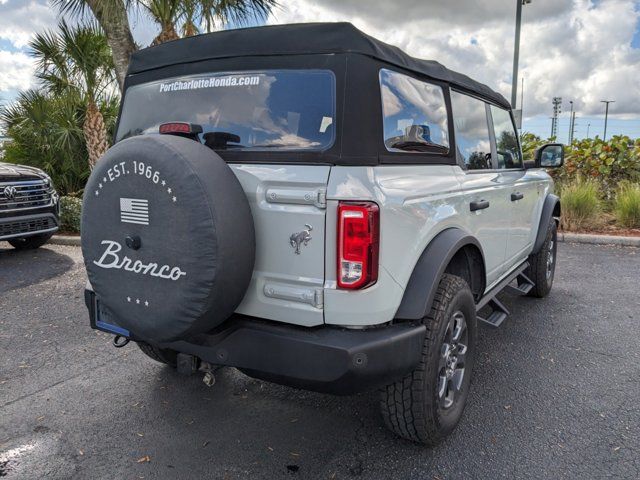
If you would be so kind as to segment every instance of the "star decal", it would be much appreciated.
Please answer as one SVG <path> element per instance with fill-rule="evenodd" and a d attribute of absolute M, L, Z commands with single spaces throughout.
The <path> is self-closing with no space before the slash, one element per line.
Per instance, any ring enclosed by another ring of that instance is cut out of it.
<path fill-rule="evenodd" d="M 174 202 L 178 201 L 177 200 L 177 199 L 174 195 L 172 198 L 173 203 Z"/>
<path fill-rule="evenodd" d="M 128 302 L 131 302 L 131 297 L 128 296 L 127 299 Z"/>
<path fill-rule="evenodd" d="M 102 177 L 104 178 L 102 179 L 105 184 L 107 180 L 106 177 Z"/>
<path fill-rule="evenodd" d="M 136 304 L 140 304 L 140 301 L 137 297 L 136 302 Z"/>
<path fill-rule="evenodd" d="M 99 195 L 99 191 L 97 189 L 95 192 L 96 197 L 97 196 Z"/>
<path fill-rule="evenodd" d="M 103 188 L 103 184 L 101 183 L 99 183 L 99 188 L 102 189 Z"/>
<path fill-rule="evenodd" d="M 167 191 L 170 195 L 172 193 L 172 189 L 169 187 L 167 190 Z"/>
<path fill-rule="evenodd" d="M 144 302 L 146 308 L 147 307 L 149 306 L 149 302 L 147 301 Z"/>
<path fill-rule="evenodd" d="M 166 185 L 166 181 L 164 180 L 163 179 L 161 183 L 163 187 L 164 186 Z"/>

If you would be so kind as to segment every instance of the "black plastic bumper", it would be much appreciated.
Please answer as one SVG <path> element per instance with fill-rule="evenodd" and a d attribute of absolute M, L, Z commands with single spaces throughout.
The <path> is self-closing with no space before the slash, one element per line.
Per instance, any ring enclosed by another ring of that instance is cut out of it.
<path fill-rule="evenodd" d="M 292 326 L 241 316 L 234 316 L 214 332 L 195 336 L 187 341 L 179 341 L 158 346 L 195 356 L 212 364 L 237 367 L 248 375 L 276 383 L 311 390 L 336 394 L 350 394 L 374 389 L 400 379 L 418 365 L 421 356 L 425 332 L 424 325 L 404 323 L 375 328 L 359 329 L 347 329 L 329 326 L 309 328 Z M 91 326 L 96 329 L 94 293 L 87 289 L 85 297 L 91 318 Z"/>
<path fill-rule="evenodd" d="M 14 238 L 23 238 L 35 235 L 50 233 L 57 231 L 59 226 L 59 221 L 57 213 L 54 207 L 52 207 L 43 212 L 39 211 L 35 213 L 31 211 L 27 214 L 17 215 L 9 216 L 5 215 L 0 217 L 0 240 L 6 240 Z"/>

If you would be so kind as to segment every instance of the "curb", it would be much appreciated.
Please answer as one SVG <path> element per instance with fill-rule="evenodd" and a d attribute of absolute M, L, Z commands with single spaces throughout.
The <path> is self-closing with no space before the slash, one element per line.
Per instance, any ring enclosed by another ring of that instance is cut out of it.
<path fill-rule="evenodd" d="M 614 245 L 625 246 L 640 247 L 640 237 L 626 237 L 622 236 L 600 235 L 565 233 L 558 233 L 558 240 L 564 242 L 600 245 Z"/>
<path fill-rule="evenodd" d="M 49 244 L 59 245 L 72 246 L 81 246 L 81 236 L 56 235 L 52 235 L 54 236 L 49 240 Z"/>

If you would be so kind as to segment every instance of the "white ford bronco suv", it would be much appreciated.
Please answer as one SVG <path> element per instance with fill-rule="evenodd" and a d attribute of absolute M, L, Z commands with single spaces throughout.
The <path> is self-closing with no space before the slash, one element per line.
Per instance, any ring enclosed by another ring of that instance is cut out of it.
<path fill-rule="evenodd" d="M 380 388 L 383 421 L 398 435 L 417 442 L 436 444 L 455 427 L 464 409 L 474 364 L 477 321 L 499 326 L 508 313 L 495 295 L 503 290 L 544 298 L 552 287 L 556 257 L 556 221 L 561 209 L 549 176 L 541 167 L 559 167 L 563 161 L 562 145 L 548 144 L 537 152 L 535 162 L 524 163 L 509 103 L 489 88 L 434 62 L 416 59 L 355 29 L 350 23 L 274 26 L 226 31 L 183 39 L 140 51 L 131 58 L 114 145 L 97 164 L 86 186 L 82 219 L 82 246 L 89 282 L 85 295 L 92 328 L 113 333 L 116 347 L 133 340 L 149 356 L 188 374 L 203 371 L 208 384 L 218 366 L 234 366 L 249 376 L 299 388 L 345 395 Z"/>

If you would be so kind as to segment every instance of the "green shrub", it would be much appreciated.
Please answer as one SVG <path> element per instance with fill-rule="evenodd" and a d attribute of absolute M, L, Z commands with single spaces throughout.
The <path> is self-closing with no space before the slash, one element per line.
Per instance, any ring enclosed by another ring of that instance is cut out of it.
<path fill-rule="evenodd" d="M 560 190 L 562 210 L 561 224 L 563 229 L 568 230 L 578 230 L 597 226 L 600 222 L 599 216 L 602 210 L 602 204 L 600 198 L 598 185 L 595 181 L 589 180 L 587 181 L 574 181 L 563 186 Z"/>
<path fill-rule="evenodd" d="M 620 182 L 640 182 L 640 139 L 632 139 L 626 136 L 619 135 L 613 137 L 605 142 L 599 138 L 576 140 L 571 146 L 565 147 L 565 163 L 562 168 L 555 170 L 550 170 L 551 175 L 562 184 L 567 184 L 581 179 L 597 181 L 603 197 L 609 201 L 614 198 Z"/>
<path fill-rule="evenodd" d="M 82 203 L 82 199 L 76 197 L 64 196 L 60 198 L 60 228 L 63 232 L 74 233 L 80 233 L 80 226 Z"/>
<path fill-rule="evenodd" d="M 636 184 L 628 184 L 619 188 L 614 204 L 614 209 L 618 223 L 623 226 L 629 228 L 640 228 L 640 185 Z"/>

